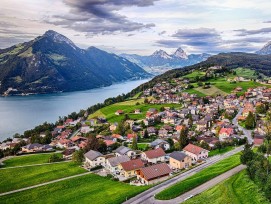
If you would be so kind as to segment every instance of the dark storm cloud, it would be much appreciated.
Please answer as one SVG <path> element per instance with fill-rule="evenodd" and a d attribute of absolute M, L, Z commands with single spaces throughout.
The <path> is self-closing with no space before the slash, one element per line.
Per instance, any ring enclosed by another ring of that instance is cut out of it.
<path fill-rule="evenodd" d="M 271 33 L 271 27 L 267 28 L 263 28 L 254 30 L 241 29 L 235 30 L 233 30 L 239 33 L 235 35 L 238 36 L 246 36 L 251 35 L 262 34 L 266 34 Z"/>
<path fill-rule="evenodd" d="M 155 26 L 153 23 L 147 24 L 140 23 L 132 21 L 125 16 L 116 12 L 126 7 L 136 6 L 137 7 L 143 7 L 152 6 L 156 0 L 104 0 L 84 0 L 80 1 L 76 0 L 64 0 L 62 1 L 71 8 L 70 13 L 66 15 L 55 15 L 45 20 L 45 22 L 73 29 L 77 31 L 84 32 L 88 33 L 88 35 L 105 34 L 111 34 L 117 32 L 128 32 L 145 29 L 148 29 Z"/>

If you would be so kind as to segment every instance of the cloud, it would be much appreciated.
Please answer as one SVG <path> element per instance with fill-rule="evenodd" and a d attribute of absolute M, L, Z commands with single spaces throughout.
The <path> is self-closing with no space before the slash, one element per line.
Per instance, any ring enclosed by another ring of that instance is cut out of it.
<path fill-rule="evenodd" d="M 162 35 L 166 33 L 166 31 L 161 31 L 163 32 L 158 33 L 158 35 Z"/>
<path fill-rule="evenodd" d="M 242 29 L 234 30 L 235 31 L 239 33 L 235 35 L 238 36 L 244 36 L 253 35 L 262 34 L 266 34 L 271 33 L 271 27 L 267 27 L 269 28 L 264 28 L 253 30 Z"/>
<path fill-rule="evenodd" d="M 125 16 L 118 13 L 123 8 L 132 6 L 137 7 L 146 7 L 154 5 L 154 2 L 159 0 L 135 0 L 131 1 L 123 0 L 84 0 L 80 1 L 76 0 L 62 0 L 70 9 L 69 14 L 59 15 L 53 15 L 46 19 L 44 22 L 67 28 L 71 28 L 76 31 L 82 32 L 86 32 L 88 36 L 100 34 L 113 34 L 117 32 L 128 32 L 146 29 L 149 29 L 155 26 L 154 22 L 145 24 L 133 21 L 132 21 Z"/>
<path fill-rule="evenodd" d="M 168 48 L 187 47 L 194 51 L 199 52 L 207 52 L 211 53 L 226 52 L 245 52 L 243 51 L 251 52 L 256 50 L 260 47 L 258 45 L 266 42 L 271 39 L 267 37 L 251 37 L 239 36 L 229 40 L 222 39 L 222 37 L 220 33 L 214 29 L 208 28 L 198 28 L 196 29 L 180 29 L 173 34 L 170 39 L 163 39 L 155 41 L 155 45 L 162 46 Z"/>
<path fill-rule="evenodd" d="M 263 21 L 263 23 L 271 23 L 271 19 L 270 21 Z"/>

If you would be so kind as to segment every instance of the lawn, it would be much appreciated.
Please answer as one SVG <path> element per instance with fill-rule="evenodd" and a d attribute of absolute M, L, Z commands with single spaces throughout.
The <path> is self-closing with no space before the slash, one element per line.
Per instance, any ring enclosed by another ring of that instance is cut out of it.
<path fill-rule="evenodd" d="M 207 96 L 205 94 L 194 89 L 187 89 L 183 92 L 186 92 L 190 94 L 196 94 L 200 97 L 202 97 Z"/>
<path fill-rule="evenodd" d="M 255 204 L 270 204 L 270 203 L 255 183 L 250 179 L 245 170 L 244 170 L 231 177 L 225 181 L 204 192 L 193 198 L 183 203 L 186 204 L 205 204 L 209 200 L 213 204 L 233 204 L 231 203 L 238 204 L 252 203 Z"/>
<path fill-rule="evenodd" d="M 155 195 L 156 199 L 163 200 L 169 200 L 175 198 L 192 189 L 212 179 L 217 176 L 218 176 L 235 167 L 239 165 L 240 163 L 240 155 L 236 154 L 217 163 L 210 166 L 203 170 L 184 180 L 164 190 L 157 194 Z"/>
<path fill-rule="evenodd" d="M 126 113 L 131 119 L 135 120 L 144 119 L 147 111 L 151 108 L 155 108 L 159 111 L 161 107 L 171 107 L 180 108 L 182 104 L 164 104 L 160 105 L 156 104 L 144 104 L 144 99 L 138 99 L 136 100 L 131 100 L 122 102 L 107 106 L 101 109 L 90 115 L 89 115 L 88 119 L 93 118 L 99 116 L 105 116 L 108 121 L 111 122 L 119 122 L 124 119 Z M 120 115 L 115 115 L 116 110 L 120 110 L 124 111 L 124 114 Z M 141 114 L 134 114 L 134 109 L 139 109 L 141 110 Z M 140 103 L 139 105 L 135 105 L 136 103 Z"/>
<path fill-rule="evenodd" d="M 211 150 L 208 155 L 209 155 L 209 157 L 221 154 L 223 154 L 234 149 L 234 147 L 232 146 L 228 146 L 224 148 L 219 151 L 218 149 L 214 150 Z"/>
<path fill-rule="evenodd" d="M 3 167 L 10 167 L 21 166 L 37 164 L 48 163 L 48 160 L 51 155 L 52 154 L 31 154 L 33 155 L 18 156 L 4 161 L 5 166 Z M 59 152 L 58 154 L 62 159 L 62 156 Z"/>
<path fill-rule="evenodd" d="M 0 193 L 14 190 L 34 185 L 70 176 L 86 172 L 86 171 L 78 166 L 71 162 L 66 162 L 62 163 L 37 166 L 6 169 L 0 169 Z"/>
<path fill-rule="evenodd" d="M 200 92 L 204 94 L 204 95 L 208 95 L 212 96 L 215 95 L 213 96 L 220 95 L 224 96 L 228 94 L 215 86 L 211 86 L 210 88 L 205 89 L 202 87 L 195 88 L 195 90 Z"/>
<path fill-rule="evenodd" d="M 146 150 L 149 148 L 149 143 L 138 143 L 137 145 L 139 150 L 145 151 Z M 131 144 L 127 145 L 130 147 L 131 147 Z"/>
<path fill-rule="evenodd" d="M 248 69 L 246 68 L 240 68 L 242 67 L 235 69 L 236 73 L 236 76 L 238 76 L 246 78 L 254 79 L 256 78 L 255 74 L 255 70 Z"/>
<path fill-rule="evenodd" d="M 200 77 L 205 76 L 205 72 L 197 71 L 195 71 L 191 73 L 183 76 L 183 78 L 186 78 L 193 79 L 197 77 Z"/>
<path fill-rule="evenodd" d="M 89 174 L 84 176 L 63 181 L 51 184 L 33 189 L 1 197 L 1 203 L 64 203 L 81 203 L 104 204 L 119 204 L 149 188 L 148 186 L 141 187 L 131 186 L 127 184 L 121 182 L 113 181 L 105 177 L 101 177 L 97 175 L 93 174 Z"/>

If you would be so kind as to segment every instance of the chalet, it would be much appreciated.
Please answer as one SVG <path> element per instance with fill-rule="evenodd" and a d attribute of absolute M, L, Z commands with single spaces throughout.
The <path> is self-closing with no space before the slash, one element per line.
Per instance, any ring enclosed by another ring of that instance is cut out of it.
<path fill-rule="evenodd" d="M 126 155 L 130 158 L 131 158 L 135 157 L 136 153 L 136 152 L 129 148 L 124 146 L 122 146 L 118 147 L 115 151 L 115 154 L 117 157 Z"/>
<path fill-rule="evenodd" d="M 85 160 L 85 166 L 88 167 L 104 166 L 105 164 L 105 159 L 104 155 L 103 155 L 99 152 L 97 151 L 92 150 L 88 151 L 88 152 L 84 154 Z"/>
<path fill-rule="evenodd" d="M 224 141 L 228 139 L 233 133 L 233 131 L 234 133 L 233 128 L 221 128 L 220 132 L 219 133 L 219 139 L 220 141 Z"/>
<path fill-rule="evenodd" d="M 154 141 L 150 143 L 150 146 L 154 149 L 162 148 L 164 151 L 165 149 L 165 151 L 170 149 L 170 146 L 168 142 L 164 140 L 160 139 L 158 139 L 154 140 Z"/>
<path fill-rule="evenodd" d="M 148 185 L 153 184 L 164 181 L 170 177 L 171 170 L 169 166 L 167 164 L 163 163 L 159 164 L 158 164 L 142 168 L 137 171 L 137 179 L 142 183 Z"/>
<path fill-rule="evenodd" d="M 192 164 L 192 160 L 191 157 L 188 156 L 184 153 L 179 151 L 176 151 L 172 152 L 169 156 L 169 165 L 174 168 L 179 169 L 189 168 Z"/>
<path fill-rule="evenodd" d="M 117 173 L 115 172 L 119 171 L 119 164 L 125 162 L 129 161 L 131 159 L 126 155 L 122 155 L 124 156 L 114 157 L 113 157 L 106 159 L 105 168 L 111 172 L 112 173 Z"/>
<path fill-rule="evenodd" d="M 195 163 L 199 160 L 202 160 L 208 158 L 208 153 L 209 151 L 207 150 L 192 144 L 188 144 L 183 150 L 185 154 L 186 154 L 192 158 L 192 162 Z"/>
<path fill-rule="evenodd" d="M 136 160 L 132 160 L 120 163 L 118 168 L 119 168 L 120 171 L 123 176 L 127 178 L 132 177 L 137 175 L 136 173 L 137 169 L 138 171 L 139 169 L 144 167 L 144 164 L 141 159 L 134 159 Z"/>
<path fill-rule="evenodd" d="M 115 113 L 115 115 L 120 115 L 124 113 L 123 110 L 117 110 Z"/>
<path fill-rule="evenodd" d="M 142 160 L 149 162 L 147 163 L 151 163 L 155 164 L 159 162 L 164 162 L 165 160 L 165 153 L 163 149 L 162 148 L 158 148 L 158 149 L 151 150 L 143 152 L 141 155 Z"/>

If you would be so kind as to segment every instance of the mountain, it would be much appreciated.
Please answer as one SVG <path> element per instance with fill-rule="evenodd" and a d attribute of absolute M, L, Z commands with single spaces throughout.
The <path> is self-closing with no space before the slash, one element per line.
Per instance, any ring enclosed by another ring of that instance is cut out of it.
<path fill-rule="evenodd" d="M 182 48 L 178 48 L 173 54 L 169 54 L 165 51 L 163 50 L 159 50 L 155 51 L 152 55 L 147 56 L 143 56 L 132 54 L 121 54 L 121 56 L 137 64 L 142 67 L 147 71 L 153 74 L 157 75 L 163 73 L 168 70 L 182 67 L 195 64 L 205 60 L 209 57 L 212 55 L 210 55 L 205 53 L 201 54 L 195 54 L 187 55 L 183 49 Z"/>
<path fill-rule="evenodd" d="M 78 48 L 73 42 L 66 37 L 54 31 L 50 30 L 43 35 L 38 37 L 31 41 L 23 43 L 4 49 L 0 49 L 0 93 L 6 92 L 4 91 L 17 89 L 17 93 L 47 93 L 63 91 L 69 91 L 84 90 L 98 87 L 111 85 L 112 83 L 127 80 L 149 77 L 151 75 L 140 67 L 124 58 L 98 49 L 99 48 L 91 47 L 86 50 Z"/>
<path fill-rule="evenodd" d="M 256 54 L 263 55 L 267 55 L 271 54 L 271 41 L 269 42 L 260 50 L 256 52 Z"/>
<path fill-rule="evenodd" d="M 155 77 L 150 81 L 146 83 L 141 85 L 132 91 L 133 94 L 137 93 L 140 91 L 145 90 L 150 87 L 153 87 L 156 83 L 160 83 L 163 81 L 169 81 L 174 78 L 180 77 L 197 70 L 203 71 L 213 66 L 221 66 L 222 68 L 220 72 L 223 72 L 229 69 L 232 69 L 240 67 L 247 68 L 254 70 L 260 75 L 264 75 L 270 77 L 271 77 L 271 55 L 262 55 L 247 53 L 235 52 L 230 53 L 221 53 L 210 57 L 205 61 L 189 66 L 181 68 L 170 70 L 160 75 Z"/>

